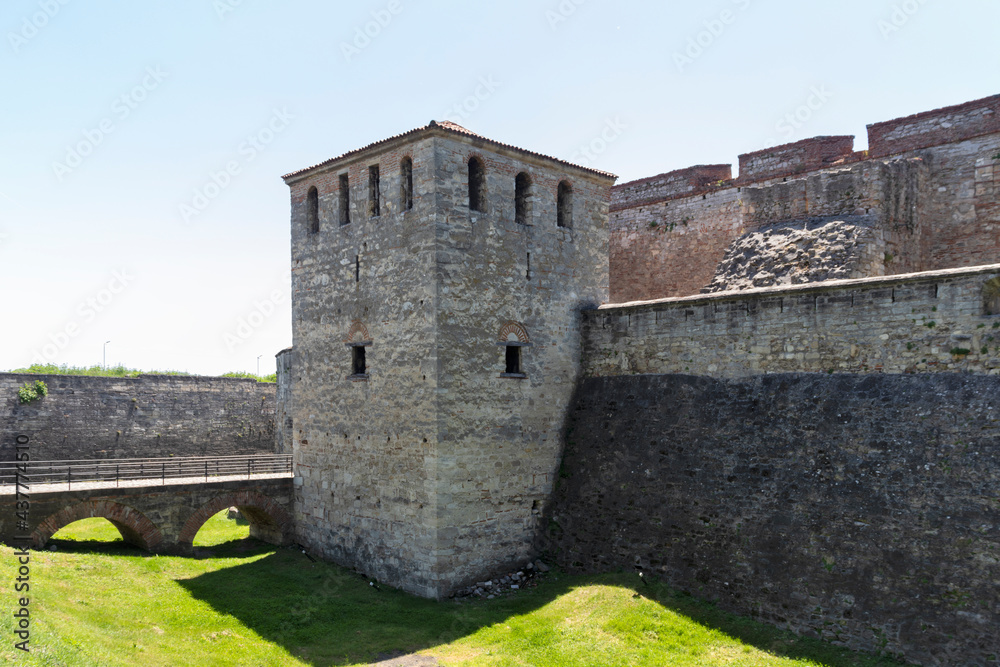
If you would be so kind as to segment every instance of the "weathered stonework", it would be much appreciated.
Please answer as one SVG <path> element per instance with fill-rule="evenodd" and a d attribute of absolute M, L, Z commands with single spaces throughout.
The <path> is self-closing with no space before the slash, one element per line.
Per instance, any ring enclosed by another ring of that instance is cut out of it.
<path fill-rule="evenodd" d="M 873 373 L 928 373 L 955 372 L 1000 375 L 1000 317 L 986 309 L 983 296 L 1000 275 L 1000 264 L 982 267 L 901 276 L 778 287 L 621 305 L 607 305 L 584 314 L 584 373 L 589 376 L 644 374 L 688 374 L 720 378 L 740 378 L 763 374 L 812 372 Z"/>
<path fill-rule="evenodd" d="M 0 377 L 0 458 L 12 461 L 16 434 L 28 434 L 32 441 L 32 459 L 37 460 L 67 460 L 101 458 L 144 458 L 174 456 L 215 456 L 273 452 L 275 444 L 274 421 L 276 385 L 248 379 L 154 375 L 144 375 L 137 378 L 122 378 L 2 373 Z M 37 380 L 45 381 L 50 392 L 46 398 L 26 405 L 19 404 L 17 388 Z"/>
<path fill-rule="evenodd" d="M 990 664 L 998 659 L 997 562 L 996 385 L 1000 379 L 1000 234 L 996 234 L 1000 146 L 1000 96 L 871 127 L 870 154 L 854 152 L 851 137 L 822 137 L 741 156 L 738 179 L 727 165 L 700 166 L 611 188 L 610 176 L 491 141 L 453 125 L 431 125 L 286 176 L 292 195 L 294 353 L 282 356 L 280 410 L 287 410 L 296 467 L 295 516 L 299 540 L 320 554 L 418 594 L 436 597 L 544 549 L 569 569 L 596 570 L 638 566 L 738 611 L 859 648 L 890 651 L 925 664 Z M 559 201 L 562 181 L 573 182 L 572 227 L 559 227 Z M 739 290 L 697 295 L 718 275 L 715 287 Z M 518 196 L 524 176 L 533 184 L 530 196 Z M 610 212 L 610 271 L 605 223 Z M 553 497 L 556 470 L 564 480 Z"/>
<path fill-rule="evenodd" d="M 217 512 L 235 505 L 250 524 L 250 536 L 277 545 L 289 544 L 294 534 L 291 511 L 292 491 L 291 480 L 286 475 L 267 478 L 203 482 L 179 481 L 161 484 L 154 481 L 140 485 L 133 483 L 119 489 L 107 484 L 78 484 L 71 489 L 54 485 L 33 486 L 30 490 L 31 505 L 27 529 L 20 527 L 15 511 L 18 499 L 12 484 L 0 488 L 0 542 L 12 546 L 22 537 L 29 537 L 34 548 L 41 549 L 58 530 L 78 520 L 96 517 L 105 518 L 117 528 L 126 542 L 151 552 L 190 553 L 195 536 L 205 522 Z"/>
<path fill-rule="evenodd" d="M 1000 378 L 955 373 L 928 375 L 787 374 L 725 379 L 679 375 L 608 376 L 584 379 L 571 406 L 564 464 L 540 546 L 571 572 L 595 572 L 637 568 L 691 594 L 782 627 L 868 651 L 898 654 L 918 665 L 994 665 L 1000 654 L 1000 457 Z"/>
<path fill-rule="evenodd" d="M 740 156 L 740 177 L 728 177 L 729 165 L 690 168 L 614 187 L 610 227 L 611 301 L 620 302 L 694 294 L 710 283 L 730 244 L 744 235 L 772 224 L 818 217 L 867 216 L 873 219 L 878 241 L 884 244 L 884 267 L 872 266 L 873 275 L 892 275 L 1000 262 L 1000 204 L 996 184 L 1000 177 L 1000 95 L 918 115 L 869 126 L 869 152 L 852 152 L 852 137 L 820 137 Z"/>
<path fill-rule="evenodd" d="M 286 177 L 292 193 L 293 326 L 292 415 L 297 476 L 296 521 L 301 541 L 324 555 L 420 595 L 440 597 L 491 570 L 531 557 L 534 528 L 557 469 L 564 412 L 579 370 L 579 312 L 607 300 L 607 211 L 611 176 L 487 140 L 454 125 L 432 125 Z M 469 161 L 478 159 L 484 176 L 479 211 L 470 209 Z M 571 220 L 558 227 L 557 194 L 561 181 L 572 185 Z M 517 222 L 515 179 L 521 173 L 530 178 L 530 196 L 523 198 L 524 224 Z M 413 208 L 405 211 L 403 160 L 412 160 Z M 350 223 L 342 224 L 340 185 L 345 174 L 350 184 Z M 310 188 L 317 188 L 320 221 L 316 232 L 308 209 Z M 379 217 L 372 216 L 372 176 L 379 167 Z M 507 373 L 507 349 L 514 342 L 520 362 L 519 372 Z M 365 372 L 355 371 L 361 348 Z"/>

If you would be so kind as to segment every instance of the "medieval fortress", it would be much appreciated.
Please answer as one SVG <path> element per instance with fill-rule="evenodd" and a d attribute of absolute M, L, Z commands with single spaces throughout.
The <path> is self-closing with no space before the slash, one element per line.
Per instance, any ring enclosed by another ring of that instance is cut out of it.
<path fill-rule="evenodd" d="M 206 378 L 53 378 L 51 397 L 34 408 L 9 402 L 0 416 L 4 434 L 30 429 L 48 459 L 220 454 L 274 449 L 294 454 L 294 479 L 285 479 L 288 513 L 282 532 L 319 555 L 421 596 L 437 598 L 541 555 L 571 571 L 642 570 L 720 606 L 804 633 L 930 665 L 993 665 L 1000 661 L 1000 96 L 868 126 L 869 150 L 855 152 L 853 136 L 819 137 L 740 156 L 738 177 L 729 165 L 701 165 L 615 186 L 616 176 L 488 139 L 451 122 L 435 122 L 284 176 L 291 193 L 293 347 L 279 353 L 277 391 L 249 381 Z M 26 376 L 3 375 L 0 386 L 11 397 Z M 73 450 L 75 442 L 92 443 L 92 453 Z M 264 499 L 256 517 L 273 514 Z"/>
<path fill-rule="evenodd" d="M 326 557 L 418 594 L 436 598 L 543 551 L 573 570 L 640 566 L 737 609 L 863 647 L 983 664 L 1000 654 L 998 458 L 1000 439 L 1000 96 L 869 126 L 869 150 L 854 151 L 852 136 L 820 137 L 741 156 L 737 178 L 728 164 L 698 166 L 616 186 L 616 177 L 492 140 L 449 122 L 433 123 L 284 176 L 291 191 L 294 348 L 279 354 L 279 438 L 295 452 L 295 531 L 302 542 Z M 784 429 L 812 410 L 809 427 Z"/>

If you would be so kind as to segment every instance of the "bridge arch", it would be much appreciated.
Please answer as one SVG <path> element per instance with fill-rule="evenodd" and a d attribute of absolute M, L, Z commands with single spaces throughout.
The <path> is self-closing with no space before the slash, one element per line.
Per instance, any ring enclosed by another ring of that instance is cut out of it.
<path fill-rule="evenodd" d="M 193 546 L 193 540 L 204 523 L 216 513 L 233 506 L 237 507 L 250 524 L 250 536 L 272 544 L 283 545 L 291 542 L 293 535 L 293 519 L 289 512 L 276 501 L 254 490 L 243 490 L 218 496 L 207 503 L 188 518 L 181 531 L 178 540 L 178 547 L 184 551 L 190 551 Z"/>
<path fill-rule="evenodd" d="M 104 518 L 114 525 L 125 542 L 151 552 L 159 551 L 163 544 L 163 535 L 159 528 L 140 512 L 133 508 L 111 500 L 87 500 L 65 508 L 51 515 L 37 525 L 31 536 L 35 548 L 41 549 L 58 530 L 79 520 L 90 518 Z"/>

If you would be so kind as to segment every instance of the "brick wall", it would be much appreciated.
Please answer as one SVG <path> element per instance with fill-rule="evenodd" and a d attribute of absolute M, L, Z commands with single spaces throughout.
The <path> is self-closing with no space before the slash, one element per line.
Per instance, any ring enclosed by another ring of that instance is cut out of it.
<path fill-rule="evenodd" d="M 1000 95 L 962 104 L 916 114 L 903 118 L 868 125 L 869 145 L 869 155 L 874 158 L 898 155 L 921 149 L 959 142 L 981 136 L 1000 132 Z"/>
<path fill-rule="evenodd" d="M 729 245 L 748 231 L 805 217 L 837 215 L 871 215 L 883 231 L 875 238 L 885 245 L 887 275 L 989 264 L 1000 261 L 1000 159 L 1000 96 L 870 126 L 868 153 L 852 153 L 852 137 L 821 137 L 740 156 L 740 177 L 729 181 L 707 181 L 707 168 L 722 177 L 725 166 L 691 168 L 614 187 L 610 223 L 611 301 L 620 302 L 694 294 L 710 282 Z"/>
<path fill-rule="evenodd" d="M 36 460 L 232 455 L 274 451 L 275 385 L 246 379 L 150 375 L 128 378 L 11 374 L 0 375 L 0 458 L 13 456 L 15 436 L 19 433 L 27 434 L 32 440 L 32 458 Z M 18 403 L 17 391 L 25 382 L 32 383 L 38 380 L 45 381 L 50 393 L 45 399 L 25 405 Z"/>
<path fill-rule="evenodd" d="M 739 183 L 750 183 L 814 171 L 828 167 L 836 162 L 845 160 L 853 156 L 854 136 L 821 136 L 741 155 L 739 157 L 740 170 Z"/>

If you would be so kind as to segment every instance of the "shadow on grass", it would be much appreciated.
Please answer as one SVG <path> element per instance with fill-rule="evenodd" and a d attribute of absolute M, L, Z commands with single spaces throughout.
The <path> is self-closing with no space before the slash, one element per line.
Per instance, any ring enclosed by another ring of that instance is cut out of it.
<path fill-rule="evenodd" d="M 526 589 L 511 597 L 465 602 L 424 600 L 386 586 L 375 587 L 358 575 L 332 564 L 310 561 L 296 549 L 280 549 L 266 558 L 177 582 L 193 595 L 222 613 L 232 615 L 250 629 L 315 667 L 335 667 L 423 650 L 460 639 L 480 629 L 541 608 L 576 588 L 590 585 L 619 586 L 701 624 L 775 655 L 796 659 L 808 659 L 832 667 L 897 665 L 902 663 L 839 649 L 815 639 L 802 638 L 760 623 L 720 611 L 712 605 L 675 592 L 662 584 L 643 585 L 635 575 L 568 576 L 560 573 L 548 573 L 537 588 Z"/>

